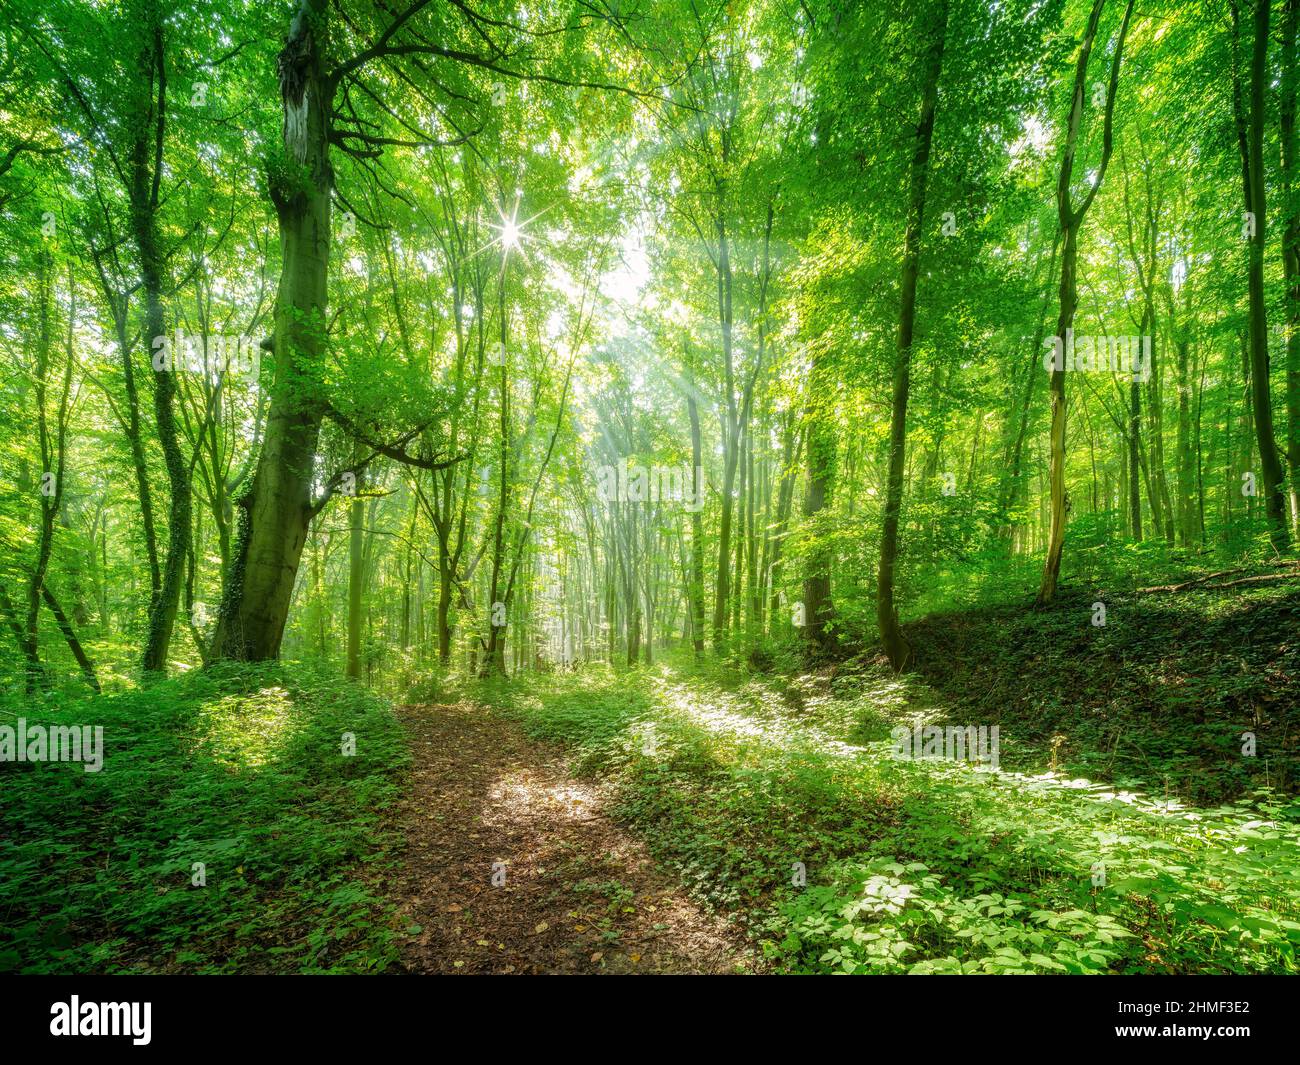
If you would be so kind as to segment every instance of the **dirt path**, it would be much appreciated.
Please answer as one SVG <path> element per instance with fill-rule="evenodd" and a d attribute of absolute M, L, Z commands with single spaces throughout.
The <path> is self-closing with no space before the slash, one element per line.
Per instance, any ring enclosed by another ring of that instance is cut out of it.
<path fill-rule="evenodd" d="M 599 791 L 567 777 L 559 750 L 529 739 L 512 723 L 474 704 L 399 707 L 415 759 L 412 788 L 402 813 L 408 846 L 406 864 L 396 880 L 400 908 L 413 931 L 403 946 L 403 965 L 413 973 L 732 973 L 762 968 L 750 950 L 718 920 L 702 912 L 655 867 L 642 845 L 603 814 Z"/>

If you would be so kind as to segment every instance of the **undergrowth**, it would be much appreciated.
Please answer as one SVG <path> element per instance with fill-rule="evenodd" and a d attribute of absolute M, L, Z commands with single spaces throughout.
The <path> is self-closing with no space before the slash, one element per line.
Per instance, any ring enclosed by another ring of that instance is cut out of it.
<path fill-rule="evenodd" d="M 87 773 L 79 763 L 0 763 L 0 822 L 8 826 L 0 850 L 0 971 L 75 973 L 372 972 L 387 969 L 396 960 L 392 914 L 365 872 L 390 861 L 398 833 L 388 817 L 408 755 L 399 726 L 388 705 L 347 681 L 284 667 L 222 666 L 125 694 L 40 705 L 12 700 L 0 707 L 0 724 L 51 723 L 103 726 L 103 770 Z M 355 736 L 355 756 L 343 755 L 344 732 Z"/>
<path fill-rule="evenodd" d="M 944 762 L 898 760 L 888 742 L 870 738 L 911 700 L 906 683 L 882 682 L 874 707 L 863 685 L 770 684 L 767 680 L 661 668 L 618 673 L 605 670 L 476 685 L 477 695 L 519 717 L 533 733 L 571 745 L 577 771 L 607 781 L 616 810 L 699 897 L 747 929 L 779 967 L 791 972 L 1110 972 L 1295 972 L 1300 929 L 1300 835 L 1296 805 L 1263 788 L 1236 802 L 1203 809 L 1056 774 L 1021 775 Z"/>

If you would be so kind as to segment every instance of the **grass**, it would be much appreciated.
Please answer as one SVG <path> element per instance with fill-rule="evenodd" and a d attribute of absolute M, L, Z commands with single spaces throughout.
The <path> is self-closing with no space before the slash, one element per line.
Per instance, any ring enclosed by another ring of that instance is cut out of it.
<path fill-rule="evenodd" d="M 37 722 L 101 725 L 106 755 L 101 773 L 86 773 L 77 763 L 0 763 L 0 820 L 7 828 L 0 845 L 0 971 L 74 973 L 372 972 L 387 969 L 396 958 L 393 915 L 368 884 L 367 870 L 390 862 L 399 838 L 387 815 L 399 792 L 407 755 L 399 726 L 387 705 L 349 682 L 285 667 L 224 667 L 196 672 L 145 690 L 58 704 L 5 703 L 0 723 Z M 343 733 L 355 735 L 355 756 L 342 755 Z"/>
<path fill-rule="evenodd" d="M 885 738 L 890 725 L 941 714 L 941 699 L 916 677 L 900 680 L 873 666 L 782 679 L 745 675 L 730 663 L 699 670 L 677 666 L 618 673 L 601 670 L 477 686 L 478 696 L 522 720 L 533 733 L 571 745 L 576 772 L 603 779 L 611 790 L 617 815 L 640 832 L 660 859 L 707 904 L 729 915 L 761 944 L 778 968 L 792 972 L 1073 972 L 1078 973 L 1295 972 L 1300 931 L 1300 807 L 1267 789 L 1203 810 L 1066 775 L 990 772 L 951 762 L 899 761 Z"/>

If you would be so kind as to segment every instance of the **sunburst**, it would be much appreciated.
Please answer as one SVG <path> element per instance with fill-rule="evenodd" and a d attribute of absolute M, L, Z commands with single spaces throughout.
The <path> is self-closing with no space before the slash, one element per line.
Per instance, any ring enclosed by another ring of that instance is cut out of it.
<path fill-rule="evenodd" d="M 499 247 L 502 252 L 502 267 L 503 271 L 512 251 L 518 251 L 526 263 L 529 262 L 527 243 L 540 243 L 540 238 L 527 231 L 526 227 L 551 210 L 553 206 L 545 208 L 520 222 L 518 216 L 522 194 L 517 192 L 514 204 L 509 212 L 498 206 L 497 211 L 500 219 L 498 223 L 486 223 L 487 227 L 495 231 L 498 235 L 475 254 L 480 254 Z"/>

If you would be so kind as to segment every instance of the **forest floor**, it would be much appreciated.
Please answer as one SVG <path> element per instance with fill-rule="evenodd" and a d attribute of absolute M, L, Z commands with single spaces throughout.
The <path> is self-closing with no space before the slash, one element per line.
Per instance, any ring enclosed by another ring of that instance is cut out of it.
<path fill-rule="evenodd" d="M 1300 575 L 1286 578 L 1275 568 L 1242 579 L 1234 574 L 1210 582 L 1204 577 L 1139 593 L 1106 581 L 1064 595 L 1047 611 L 1016 602 L 926 617 L 904 626 L 917 652 L 916 675 L 946 708 L 945 720 L 953 723 L 988 722 L 1001 724 L 1006 768 L 1034 772 L 1051 766 L 1094 780 L 1105 780 L 1201 805 L 1229 801 L 1262 786 L 1293 794 L 1300 789 Z M 1255 736 L 1257 756 L 1242 758 L 1244 733 Z M 1108 605 L 1104 626 L 1090 623 L 1098 601 Z"/>
<path fill-rule="evenodd" d="M 401 708 L 333 671 L 304 664 L 215 665 L 149 687 L 31 704 L 0 701 L 0 714 L 58 725 L 103 725 L 105 773 L 68 763 L 0 763 L 0 970 L 27 973 L 619 973 L 846 972 L 1297 973 L 1300 961 L 1300 578 L 1192 583 L 1176 591 L 1086 588 L 1043 611 L 1006 601 L 908 623 L 918 668 L 898 677 L 870 647 L 843 661 L 809 665 L 790 646 L 765 655 L 661 655 L 632 669 L 604 665 L 489 680 L 418 677 Z M 1000 771 L 951 759 L 899 759 L 890 732 L 899 725 L 999 726 Z M 1098 599 L 1109 604 L 1106 626 L 1091 624 Z"/>
<path fill-rule="evenodd" d="M 412 933 L 403 945 L 402 964 L 411 973 L 586 974 L 746 972 L 760 967 L 751 950 L 719 920 L 706 914 L 652 862 L 643 845 L 608 817 L 598 786 L 569 779 L 558 747 L 527 738 L 518 725 L 471 701 L 453 704 L 404 706 L 399 712 L 409 736 L 414 762 L 410 791 L 400 813 L 408 848 L 400 879 L 398 908 Z"/>
<path fill-rule="evenodd" d="M 1294 972 L 1300 935 L 1300 804 L 1295 801 L 1300 581 L 1144 593 L 1087 592 L 1042 611 L 998 607 L 924 619 L 906 626 L 919 656 L 917 671 L 898 677 L 872 652 L 816 667 L 772 660 L 666 655 L 630 670 L 604 667 L 437 685 L 400 713 L 415 757 L 414 784 L 402 818 L 409 849 L 397 903 L 408 937 L 401 955 L 408 970 L 488 972 L 1074 972 Z M 1001 724 L 1001 772 L 946 760 L 899 760 L 890 741 L 895 726 Z M 1089 623 L 1096 599 L 1111 604 L 1105 627 Z M 506 862 L 506 885 L 492 887 L 494 862 Z M 1256 737 L 1258 756 L 1242 751 L 1243 731 Z"/>

